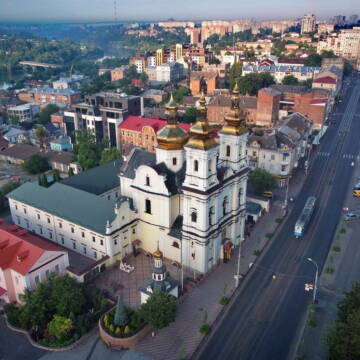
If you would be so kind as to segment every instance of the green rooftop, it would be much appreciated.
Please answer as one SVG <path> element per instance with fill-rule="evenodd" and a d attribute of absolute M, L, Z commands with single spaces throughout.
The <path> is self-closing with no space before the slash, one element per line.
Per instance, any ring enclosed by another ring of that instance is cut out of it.
<path fill-rule="evenodd" d="M 58 182 L 47 188 L 38 185 L 37 182 L 28 182 L 6 195 L 9 198 L 21 202 L 38 209 L 46 212 L 93 231 L 105 235 L 107 221 L 112 222 L 115 217 L 114 206 L 115 202 L 101 197 Z"/>

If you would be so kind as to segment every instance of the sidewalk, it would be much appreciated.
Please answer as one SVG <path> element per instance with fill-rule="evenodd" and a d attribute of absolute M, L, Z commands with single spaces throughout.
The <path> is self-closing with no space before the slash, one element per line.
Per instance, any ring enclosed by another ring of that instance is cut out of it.
<path fill-rule="evenodd" d="M 224 295 L 224 287 L 226 290 L 226 295 L 231 296 L 235 289 L 235 283 L 234 276 L 236 269 L 238 254 L 237 248 L 233 257 L 229 262 L 220 265 L 193 290 L 190 294 L 186 295 L 179 307 L 176 321 L 166 328 L 159 331 L 155 337 L 148 337 L 135 347 L 136 351 L 144 354 L 158 360 L 173 360 L 180 358 L 180 353 L 186 353 L 188 357 L 194 352 L 200 343 L 203 337 L 198 331 L 203 322 L 204 314 L 206 310 L 208 317 L 207 323 L 212 324 L 223 308 L 219 303 L 220 298 Z M 281 217 L 282 209 L 277 202 L 271 207 L 271 212 L 263 216 L 255 226 L 250 236 L 241 244 L 241 274 L 246 275 L 250 268 L 249 264 L 256 262 L 259 253 L 270 239 L 266 237 L 266 234 L 273 234 L 276 229 L 279 225 L 275 220 Z M 254 251 L 258 251 L 256 256 Z"/>

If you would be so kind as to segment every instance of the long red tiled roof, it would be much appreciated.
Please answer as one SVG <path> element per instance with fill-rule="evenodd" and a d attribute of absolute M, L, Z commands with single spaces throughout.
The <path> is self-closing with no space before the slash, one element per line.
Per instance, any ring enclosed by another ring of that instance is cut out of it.
<path fill-rule="evenodd" d="M 317 83 L 332 84 L 336 84 L 336 80 L 331 77 L 327 76 L 323 77 L 319 77 L 317 78 L 312 82 Z"/>
<path fill-rule="evenodd" d="M 327 103 L 327 99 L 325 98 L 322 98 L 318 99 L 314 99 L 310 101 L 310 104 L 314 105 L 319 104 L 325 104 Z"/>
<path fill-rule="evenodd" d="M 130 115 L 119 126 L 120 129 L 136 131 L 141 132 L 142 128 L 145 126 L 149 126 L 153 128 L 155 132 L 157 132 L 163 128 L 166 124 L 166 120 L 162 119 L 158 117 L 148 118 Z M 191 124 L 179 123 L 178 125 L 184 130 L 188 132 L 190 130 Z"/>
<path fill-rule="evenodd" d="M 5 225 L 3 219 L 0 219 L 0 267 L 4 270 L 9 268 L 23 275 L 27 274 L 30 269 L 43 254 L 44 252 L 49 251 L 64 252 L 63 249 L 32 234 L 26 230 L 14 225 Z"/>

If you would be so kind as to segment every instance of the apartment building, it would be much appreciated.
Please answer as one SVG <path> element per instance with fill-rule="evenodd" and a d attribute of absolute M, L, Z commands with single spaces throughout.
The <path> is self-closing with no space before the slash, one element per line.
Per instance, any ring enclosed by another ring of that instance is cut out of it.
<path fill-rule="evenodd" d="M 315 31 L 316 22 L 316 18 L 314 14 L 305 14 L 301 21 L 301 34 L 305 33 L 309 33 Z"/>
<path fill-rule="evenodd" d="M 19 122 L 31 122 L 35 120 L 35 116 L 40 112 L 40 105 L 35 103 L 29 103 L 27 104 L 20 105 L 13 107 L 9 107 L 7 111 L 8 115 L 9 118 L 13 117 L 17 117 L 19 120 Z"/>

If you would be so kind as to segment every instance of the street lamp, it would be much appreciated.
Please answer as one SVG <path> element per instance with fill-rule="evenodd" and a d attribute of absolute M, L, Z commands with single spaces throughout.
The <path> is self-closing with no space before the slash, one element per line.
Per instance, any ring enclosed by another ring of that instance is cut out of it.
<path fill-rule="evenodd" d="M 315 278 L 315 281 L 313 295 L 313 302 L 315 305 L 316 297 L 317 288 L 318 274 L 318 265 L 313 259 L 309 258 L 306 259 L 311 262 L 315 265 L 316 269 Z"/>

